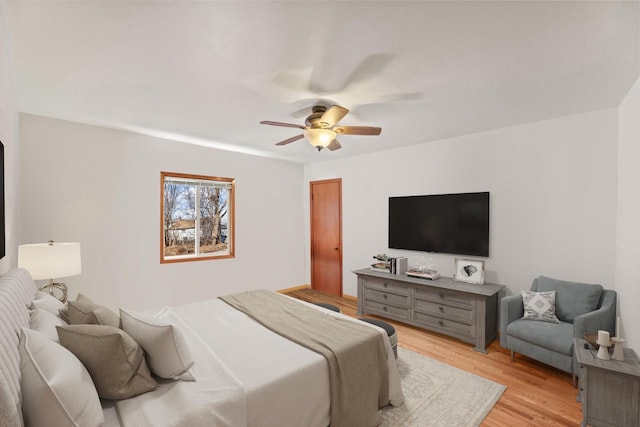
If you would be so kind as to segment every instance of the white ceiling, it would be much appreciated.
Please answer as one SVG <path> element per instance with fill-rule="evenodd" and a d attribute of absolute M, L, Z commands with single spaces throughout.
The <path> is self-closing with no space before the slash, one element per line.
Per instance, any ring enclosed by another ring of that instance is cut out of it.
<path fill-rule="evenodd" d="M 327 160 L 588 111 L 617 106 L 640 73 L 639 1 L 567 2 L 398 2 L 221 1 L 125 2 L 121 1 L 47 2 L 14 1 L 4 3 L 17 107 L 19 111 L 118 128 L 303 162 Z M 318 100 L 328 104 L 336 103 L 352 110 L 339 124 L 381 126 L 381 136 L 341 136 L 343 150 L 317 152 L 304 140 L 276 148 L 273 143 L 300 133 L 295 129 L 259 125 L 261 119 L 301 124 Z"/>

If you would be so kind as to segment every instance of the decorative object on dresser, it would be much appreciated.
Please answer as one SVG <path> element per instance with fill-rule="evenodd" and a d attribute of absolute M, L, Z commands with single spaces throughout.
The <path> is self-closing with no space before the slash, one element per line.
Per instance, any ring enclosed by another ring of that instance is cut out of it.
<path fill-rule="evenodd" d="M 80 243 L 74 242 L 54 243 L 51 239 L 48 243 L 44 243 L 20 245 L 18 249 L 18 267 L 26 269 L 34 280 L 49 279 L 49 282 L 41 287 L 40 290 L 47 291 L 52 295 L 57 292 L 61 294 L 57 297 L 64 303 L 67 299 L 67 286 L 61 282 L 54 282 L 55 279 L 74 276 L 81 273 L 81 256 Z"/>
<path fill-rule="evenodd" d="M 373 256 L 373 257 L 376 261 L 375 263 L 371 264 L 370 268 L 373 270 L 378 271 L 389 273 L 390 271 L 390 267 L 389 258 L 386 254 L 382 253 L 383 254 L 378 254 Z"/>
<path fill-rule="evenodd" d="M 487 283 L 483 287 L 454 281 L 449 278 L 441 278 L 437 280 L 429 281 L 404 275 L 390 275 L 366 269 L 354 271 L 358 278 L 358 315 L 374 314 L 454 337 L 475 345 L 475 350 L 486 353 L 487 346 L 497 335 L 497 315 L 499 294 L 505 287 L 501 285 Z"/>
<path fill-rule="evenodd" d="M 541 276 L 533 280 L 530 291 L 542 293 L 555 292 L 554 313 L 560 323 L 524 319 L 524 307 L 523 298 L 520 294 L 502 298 L 500 305 L 500 346 L 511 350 L 512 362 L 517 352 L 564 371 L 573 374 L 575 383 L 578 372 L 578 366 L 574 358 L 573 337 L 582 337 L 587 333 L 594 333 L 600 330 L 613 331 L 616 312 L 616 291 L 604 289 L 601 285 L 572 282 Z"/>
<path fill-rule="evenodd" d="M 583 420 L 581 426 L 604 427 L 616 426 L 621 427 L 637 427 L 640 423 L 640 361 L 636 353 L 632 349 L 619 346 L 624 352 L 624 361 L 612 360 L 602 360 L 594 356 L 594 351 L 584 339 L 574 337 L 573 344 L 575 351 L 575 357 L 579 366 L 579 400 L 582 404 Z"/>
<path fill-rule="evenodd" d="M 430 280 L 436 280 L 440 278 L 440 274 L 435 270 L 423 270 L 414 268 L 412 269 L 411 269 L 406 272 L 407 276 L 427 279 Z"/>
<path fill-rule="evenodd" d="M 389 268 L 391 274 L 401 275 L 407 272 L 408 266 L 408 258 L 401 256 L 399 257 L 391 257 L 389 260 Z"/>
<path fill-rule="evenodd" d="M 456 258 L 454 263 L 455 265 L 455 272 L 453 278 L 454 280 L 474 284 L 484 284 L 484 261 L 482 260 L 466 259 Z"/>

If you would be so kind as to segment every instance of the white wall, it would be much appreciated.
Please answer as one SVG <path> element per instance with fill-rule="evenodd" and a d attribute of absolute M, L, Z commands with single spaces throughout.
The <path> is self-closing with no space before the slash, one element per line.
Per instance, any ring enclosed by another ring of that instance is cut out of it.
<path fill-rule="evenodd" d="M 0 139 L 4 146 L 5 223 L 5 239 L 6 254 L 0 261 L 0 275 L 17 265 L 17 254 L 19 219 L 19 205 L 18 201 L 19 177 L 18 163 L 19 155 L 18 138 L 17 115 L 13 103 L 13 93 L 9 71 L 6 26 L 4 8 L 4 3 L 0 1 Z"/>
<path fill-rule="evenodd" d="M 637 163 L 640 158 L 640 80 L 639 78 L 619 107 L 618 170 L 617 240 L 616 261 L 616 288 L 619 294 L 619 310 L 622 320 L 623 337 L 627 338 L 629 347 L 635 347 L 637 351 L 640 346 L 640 311 L 637 306 L 640 301 L 640 277 L 637 271 L 640 257 L 640 168 Z"/>
<path fill-rule="evenodd" d="M 142 309 L 197 300 L 250 289 L 263 288 L 276 290 L 306 283 L 302 197 L 303 165 L 212 149 L 115 130 L 29 115 L 20 114 L 21 172 L 21 243 L 45 242 L 50 239 L 60 241 L 81 241 L 84 270 L 81 275 L 66 279 L 73 293 L 79 291 L 112 308 L 125 307 Z M 232 259 L 165 264 L 160 264 L 160 171 L 231 177 L 236 178 L 236 257 Z"/>
<path fill-rule="evenodd" d="M 389 196 L 491 191 L 491 254 L 486 263 L 486 281 L 507 285 L 510 293 L 529 288 L 533 277 L 546 275 L 562 279 L 603 284 L 607 288 L 614 288 L 614 268 L 616 204 L 616 159 L 617 113 L 616 108 L 481 133 L 341 160 L 310 164 L 305 167 L 305 181 L 342 177 L 343 187 L 343 212 L 344 294 L 356 295 L 356 280 L 351 271 L 371 265 L 373 255 L 380 252 L 408 255 L 411 266 L 419 255 L 431 257 L 442 275 L 452 276 L 454 256 L 432 255 L 410 251 L 389 251 L 387 244 L 387 213 Z M 344 144 L 367 142 L 349 141 L 345 137 Z"/>

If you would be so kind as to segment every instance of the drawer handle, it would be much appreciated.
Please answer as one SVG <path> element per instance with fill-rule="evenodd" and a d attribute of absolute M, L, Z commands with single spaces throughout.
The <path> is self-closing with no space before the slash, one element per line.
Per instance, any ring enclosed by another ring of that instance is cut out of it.
<path fill-rule="evenodd" d="M 438 308 L 440 312 L 444 312 L 444 308 L 441 306 Z"/>
<path fill-rule="evenodd" d="M 388 295 L 384 294 L 383 297 L 385 299 L 389 298 L 388 297 Z"/>
<path fill-rule="evenodd" d="M 440 320 L 439 322 L 438 320 L 438 324 L 441 326 L 444 326 L 444 322 Z"/>
<path fill-rule="evenodd" d="M 382 285 L 386 288 L 389 286 L 387 285 L 389 284 L 385 283 Z"/>
<path fill-rule="evenodd" d="M 443 299 L 445 298 L 444 294 L 439 294 L 439 296 L 442 300 Z"/>
<path fill-rule="evenodd" d="M 387 311 L 387 307 L 385 305 L 383 308 L 384 311 Z"/>

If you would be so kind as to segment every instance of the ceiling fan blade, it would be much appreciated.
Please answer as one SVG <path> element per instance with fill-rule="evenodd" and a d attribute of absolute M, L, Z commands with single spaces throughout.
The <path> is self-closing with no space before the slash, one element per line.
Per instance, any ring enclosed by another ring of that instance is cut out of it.
<path fill-rule="evenodd" d="M 304 135 L 302 134 L 295 136 L 284 140 L 277 143 L 274 145 L 279 145 L 279 146 L 288 144 L 304 138 Z"/>
<path fill-rule="evenodd" d="M 325 123 L 330 127 L 332 127 L 344 117 L 349 111 L 349 110 L 343 107 L 337 106 L 339 105 L 334 105 L 325 112 L 320 119 L 320 122 Z"/>
<path fill-rule="evenodd" d="M 338 134 L 353 135 L 378 135 L 382 132 L 380 127 L 356 126 L 340 126 L 342 127 L 337 127 L 332 130 Z"/>
<path fill-rule="evenodd" d="M 288 127 L 303 129 L 305 129 L 305 127 L 301 125 L 285 123 L 280 122 L 268 121 L 261 121 L 260 124 L 263 124 L 275 126 Z"/>
<path fill-rule="evenodd" d="M 362 60 L 347 78 L 343 85 L 339 89 L 338 91 L 345 91 L 349 86 L 360 83 L 370 81 L 375 78 L 381 76 L 386 69 L 396 57 L 396 55 L 380 53 L 370 55 L 362 59 Z"/>
<path fill-rule="evenodd" d="M 341 148 L 342 147 L 338 140 L 336 139 L 335 139 L 326 147 L 330 150 L 333 151 Z"/>

